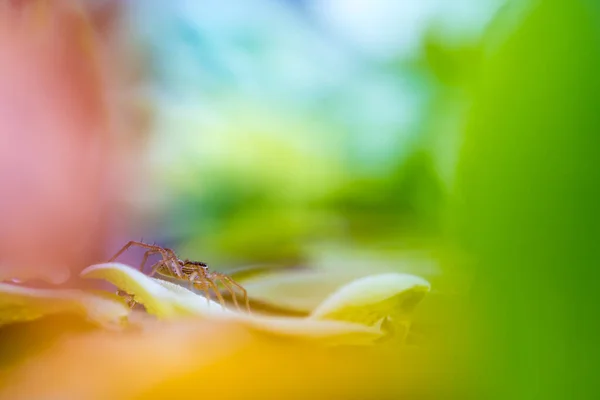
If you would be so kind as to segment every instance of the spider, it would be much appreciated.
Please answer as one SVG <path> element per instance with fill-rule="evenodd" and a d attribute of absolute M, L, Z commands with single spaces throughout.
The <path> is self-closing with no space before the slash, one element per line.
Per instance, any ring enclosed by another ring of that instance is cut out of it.
<path fill-rule="evenodd" d="M 190 287 L 202 290 L 205 294 L 207 301 L 211 298 L 210 291 L 212 288 L 222 307 L 226 305 L 217 284 L 220 282 L 230 293 L 236 308 L 240 309 L 234 288 L 242 292 L 247 311 L 250 311 L 249 301 L 246 290 L 229 276 L 218 272 L 210 271 L 206 263 L 195 261 L 187 260 L 182 260 L 178 258 L 172 249 L 166 248 L 153 244 L 148 244 L 138 241 L 130 241 L 108 261 L 113 261 L 132 246 L 137 246 L 146 249 L 146 250 L 139 268 L 142 273 L 149 256 L 156 254 L 160 254 L 163 258 L 153 265 L 149 276 L 153 276 L 158 273 L 159 275 L 189 282 Z"/>

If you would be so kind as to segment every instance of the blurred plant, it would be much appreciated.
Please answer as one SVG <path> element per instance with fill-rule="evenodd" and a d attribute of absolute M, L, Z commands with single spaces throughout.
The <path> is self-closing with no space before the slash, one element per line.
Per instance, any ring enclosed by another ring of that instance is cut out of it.
<path fill-rule="evenodd" d="M 457 87 L 476 67 L 460 54 L 469 54 L 473 40 L 472 25 L 481 26 L 493 8 L 492 2 L 477 7 L 482 16 L 468 16 L 470 27 L 445 24 L 438 37 L 448 37 L 448 32 L 470 30 L 470 34 L 451 35 L 452 44 L 419 33 L 426 55 L 401 53 L 393 60 L 358 51 L 335 35 L 310 6 L 303 14 L 285 4 L 254 0 L 225 6 L 210 1 L 194 3 L 174 2 L 168 7 L 150 1 L 142 10 L 132 5 L 131 19 L 153 65 L 153 93 L 160 107 L 150 154 L 154 183 L 164 195 L 147 204 L 145 229 L 193 257 L 231 266 L 258 263 L 297 265 L 307 261 L 311 244 L 318 242 L 365 244 L 398 242 L 412 236 L 437 236 L 448 180 L 447 171 L 454 166 L 463 98 L 441 88 L 447 84 Z"/>
<path fill-rule="evenodd" d="M 483 65 L 475 86 L 476 97 L 471 110 L 463 145 L 455 195 L 458 233 L 462 244 L 471 256 L 477 275 L 470 303 L 474 312 L 470 334 L 473 347 L 470 356 L 474 397 L 496 399 L 544 399 L 588 398 L 598 392 L 598 381 L 593 378 L 598 370 L 598 324 L 595 315 L 598 302 L 596 294 L 600 259 L 598 251 L 600 218 L 597 186 L 600 179 L 598 158 L 600 115 L 598 111 L 600 92 L 600 14 L 596 4 L 583 0 L 570 2 L 552 1 L 514 2 L 501 13 L 487 36 Z"/>

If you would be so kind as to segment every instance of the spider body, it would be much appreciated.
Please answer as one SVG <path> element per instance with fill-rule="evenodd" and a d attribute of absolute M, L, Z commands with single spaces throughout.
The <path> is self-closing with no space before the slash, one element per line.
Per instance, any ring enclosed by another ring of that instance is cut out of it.
<path fill-rule="evenodd" d="M 229 291 L 236 307 L 240 309 L 234 288 L 236 288 L 241 292 L 244 299 L 247 310 L 250 311 L 249 302 L 246 290 L 229 276 L 221 273 L 209 270 L 208 265 L 202 262 L 179 259 L 171 249 L 136 241 L 130 241 L 116 254 L 108 261 L 113 261 L 130 247 L 134 245 L 146 249 L 142 262 L 139 268 L 142 273 L 149 256 L 159 254 L 163 257 L 152 266 L 149 276 L 153 276 L 157 274 L 167 277 L 188 282 L 191 287 L 202 290 L 208 300 L 211 298 L 210 291 L 214 292 L 220 303 L 224 308 L 225 304 L 217 283 L 221 283 L 224 288 Z"/>

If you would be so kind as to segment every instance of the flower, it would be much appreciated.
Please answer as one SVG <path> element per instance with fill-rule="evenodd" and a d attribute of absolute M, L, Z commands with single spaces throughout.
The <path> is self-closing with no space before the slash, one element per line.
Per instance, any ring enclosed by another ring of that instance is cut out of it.
<path fill-rule="evenodd" d="M 149 277 L 129 266 L 117 263 L 108 263 L 88 267 L 80 274 L 85 278 L 106 280 L 130 294 L 147 309 L 147 314 L 129 310 L 122 300 L 109 293 L 18 288 L 13 285 L 2 285 L 0 299 L 2 314 L 9 314 L 16 309 L 10 305 L 19 304 L 19 310 L 35 309 L 36 313 L 20 312 L 27 320 L 45 313 L 74 312 L 96 322 L 98 326 L 120 326 L 119 331 L 102 329 L 67 336 L 51 349 L 11 369 L 0 398 L 50 398 L 123 399 L 216 396 L 224 398 L 365 398 L 415 389 L 418 360 L 410 347 L 402 346 L 405 335 L 384 329 L 384 321 L 393 321 L 394 325 L 409 322 L 411 311 L 429 289 L 429 284 L 421 278 L 400 274 L 384 274 L 365 277 L 343 286 L 332 294 L 307 317 L 275 317 L 226 309 L 219 304 L 172 283 Z M 387 337 L 387 344 L 380 341 Z"/>

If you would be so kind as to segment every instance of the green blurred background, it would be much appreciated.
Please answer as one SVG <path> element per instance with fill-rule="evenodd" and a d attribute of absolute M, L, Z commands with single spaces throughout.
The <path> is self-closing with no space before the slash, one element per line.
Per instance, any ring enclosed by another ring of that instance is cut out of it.
<path fill-rule="evenodd" d="M 311 309 L 330 289 L 356 277 L 374 272 L 393 271 L 416 273 L 431 281 L 433 289 L 419 316 L 420 332 L 451 348 L 447 358 L 464 360 L 474 398 L 594 398 L 597 355 L 594 288 L 598 278 L 598 142 L 600 82 L 600 7 L 593 1 L 379 0 L 375 1 L 311 0 L 152 1 L 129 3 L 127 29 L 142 54 L 145 78 L 144 93 L 154 106 L 152 126 L 142 150 L 147 155 L 143 182 L 130 202 L 136 214 L 126 238 L 115 238 L 115 247 L 135 236 L 173 247 L 185 257 L 203 260 L 222 272 L 245 268 L 297 268 L 282 278 L 247 284 L 251 296 L 302 310 Z M 308 298 L 294 288 L 311 281 L 315 298 Z"/>
<path fill-rule="evenodd" d="M 138 197 L 132 201 L 140 217 L 132 226 L 132 234 L 175 247 L 191 258 L 205 259 L 224 268 L 258 264 L 302 266 L 334 257 L 352 258 L 366 252 L 395 258 L 407 250 L 438 248 L 465 113 L 471 100 L 472 82 L 480 62 L 483 34 L 503 1 L 356 1 L 322 0 L 308 1 L 219 1 L 131 2 L 128 12 L 128 29 L 142 55 L 145 77 L 144 93 L 153 101 L 153 124 L 143 148 L 148 162 Z"/>

